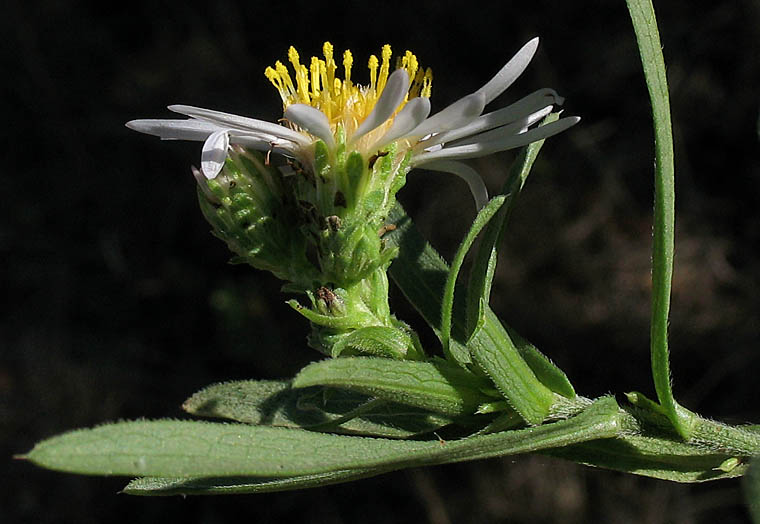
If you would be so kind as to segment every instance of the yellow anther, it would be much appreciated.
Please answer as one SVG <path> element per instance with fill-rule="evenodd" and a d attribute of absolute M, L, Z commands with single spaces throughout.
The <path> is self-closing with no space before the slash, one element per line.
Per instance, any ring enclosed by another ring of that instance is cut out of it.
<path fill-rule="evenodd" d="M 335 73 L 337 66 L 335 63 L 333 55 L 333 47 L 331 43 L 325 42 L 323 46 L 323 51 L 325 58 L 327 81 L 323 84 L 328 88 L 332 88 L 334 85 Z M 333 93 L 334 96 L 336 93 Z"/>
<path fill-rule="evenodd" d="M 281 90 L 281 82 L 275 70 L 270 66 L 266 68 L 264 73 L 267 79 L 269 79 L 272 84 L 279 90 Z"/>
<path fill-rule="evenodd" d="M 289 74 L 286 66 L 279 61 L 278 60 L 275 64 L 276 71 L 281 80 L 284 88 L 291 96 L 295 93 L 295 89 Z"/>
<path fill-rule="evenodd" d="M 344 74 L 345 81 L 344 79 L 344 84 L 349 87 L 352 85 L 351 80 L 351 72 L 353 61 L 352 54 L 350 50 L 345 50 L 343 57 L 343 63 L 345 75 Z"/>
<path fill-rule="evenodd" d="M 371 55 L 368 62 L 368 67 L 370 70 L 370 90 L 374 91 L 376 90 L 377 82 L 378 58 L 374 55 Z"/>
<path fill-rule="evenodd" d="M 407 60 L 406 69 L 409 75 L 410 80 L 415 78 L 417 71 L 419 66 L 417 58 L 414 54 L 407 50 L 405 57 Z"/>
<path fill-rule="evenodd" d="M 377 88 L 376 90 L 378 97 L 384 88 L 389 74 L 390 64 L 390 60 L 392 53 L 390 45 L 385 44 L 382 49 L 381 58 L 382 56 L 382 62 L 380 68 L 377 84 Z"/>
<path fill-rule="evenodd" d="M 382 48 L 381 54 L 383 63 L 388 64 L 392 54 L 391 46 L 389 44 L 385 44 Z"/>
<path fill-rule="evenodd" d="M 306 104 L 310 104 L 310 99 L 308 87 L 309 85 L 309 74 L 308 70 L 305 65 L 300 65 L 297 75 L 297 85 L 301 102 Z"/>
<path fill-rule="evenodd" d="M 429 98 L 431 95 L 433 76 L 432 69 L 427 67 L 423 80 L 422 88 L 420 94 L 420 96 L 424 97 Z"/>
<path fill-rule="evenodd" d="M 412 80 L 408 95 L 409 99 L 420 96 L 424 75 L 424 71 L 422 69 L 418 69 L 416 74 Z"/>
<path fill-rule="evenodd" d="M 313 98 L 318 99 L 321 91 L 320 86 L 320 74 L 319 59 L 312 56 L 310 65 L 311 83 L 312 90 L 311 93 Z"/>
<path fill-rule="evenodd" d="M 383 46 L 379 59 L 374 55 L 370 56 L 368 63 L 369 73 L 369 86 L 355 85 L 352 77 L 354 56 L 348 49 L 342 53 L 343 78 L 338 78 L 333 45 L 326 41 L 322 48 L 324 59 L 312 56 L 308 66 L 301 63 L 299 54 L 293 46 L 289 47 L 287 55 L 293 71 L 289 72 L 288 67 L 278 61 L 271 67 L 266 68 L 265 75 L 279 92 L 285 108 L 292 104 L 299 103 L 308 104 L 324 113 L 332 126 L 338 126 L 344 129 L 354 129 L 370 114 L 386 85 L 390 73 L 392 52 L 389 45 Z M 425 72 L 420 66 L 414 53 L 407 51 L 395 61 L 396 66 L 405 69 L 412 81 L 405 100 L 420 96 L 430 96 L 432 75 L 429 69 Z"/>
<path fill-rule="evenodd" d="M 327 66 L 325 60 L 320 60 L 318 61 L 321 84 L 323 88 L 321 91 L 322 102 L 318 108 L 324 112 L 328 119 L 332 118 L 331 106 L 333 97 L 331 91 L 333 86 L 332 82 L 328 81 L 327 70 Z"/>
<path fill-rule="evenodd" d="M 297 95 L 298 101 L 302 103 L 309 103 L 308 86 L 308 77 L 303 66 L 301 66 L 299 59 L 299 55 L 296 49 L 292 45 L 288 51 L 288 56 L 293 68 L 295 75 Z"/>
<path fill-rule="evenodd" d="M 328 62 L 333 59 L 333 53 L 334 49 L 332 44 L 329 42 L 324 42 L 323 47 L 323 52 L 326 62 Z"/>
<path fill-rule="evenodd" d="M 419 91 L 419 87 L 415 85 L 418 66 L 417 58 L 411 51 L 407 50 L 404 55 L 404 56 L 397 60 L 397 68 L 404 69 L 407 73 L 410 80 L 410 87 L 405 100 L 406 101 L 418 95 Z"/>
<path fill-rule="evenodd" d="M 267 67 L 265 70 L 265 75 L 275 87 L 278 91 L 281 97 L 284 106 L 287 106 L 289 104 L 289 100 L 287 91 L 282 84 L 282 80 L 279 74 L 271 67 Z"/>
<path fill-rule="evenodd" d="M 291 45 L 288 51 L 288 57 L 290 61 L 296 69 L 299 67 L 299 55 L 296 49 L 292 46 Z"/>

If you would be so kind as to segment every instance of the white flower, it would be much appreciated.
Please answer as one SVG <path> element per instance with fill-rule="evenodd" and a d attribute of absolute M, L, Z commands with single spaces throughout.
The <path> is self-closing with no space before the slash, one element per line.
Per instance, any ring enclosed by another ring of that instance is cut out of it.
<path fill-rule="evenodd" d="M 358 151 L 366 160 L 396 141 L 398 155 L 411 154 L 411 166 L 456 174 L 466 180 L 480 208 L 487 199 L 487 192 L 482 180 L 472 168 L 461 161 L 519 147 L 564 131 L 579 121 L 579 117 L 567 117 L 539 127 L 535 125 L 564 100 L 552 89 L 540 89 L 504 108 L 483 115 L 484 108 L 509 87 L 525 70 L 537 50 L 538 38 L 534 38 L 522 47 L 496 75 L 482 87 L 429 117 L 432 73 L 419 67 L 415 56 L 408 51 L 399 61 L 399 68 L 390 73 L 390 46 L 383 47 L 382 64 L 373 56 L 369 60 L 370 84 L 365 87 L 354 85 L 351 80 L 352 54 L 347 51 L 343 56 L 344 79 L 336 78 L 332 46 L 327 42 L 324 47 L 325 60 L 312 58 L 310 69 L 300 63 L 297 51 L 291 47 L 288 55 L 295 74 L 296 83 L 291 81 L 287 68 L 279 62 L 265 73 L 278 89 L 283 100 L 285 125 L 184 105 L 168 106 L 171 111 L 190 117 L 186 119 L 133 120 L 126 124 L 129 128 L 168 140 L 203 140 L 201 170 L 208 179 L 214 179 L 223 167 L 230 144 L 281 154 L 296 160 L 305 166 L 313 166 L 315 142 L 322 140 L 332 153 L 341 144 L 349 151 Z"/>

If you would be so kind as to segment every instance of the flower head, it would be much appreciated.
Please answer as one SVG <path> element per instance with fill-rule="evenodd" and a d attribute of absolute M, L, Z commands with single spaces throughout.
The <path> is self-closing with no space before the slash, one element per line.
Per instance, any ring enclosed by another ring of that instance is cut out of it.
<path fill-rule="evenodd" d="M 524 45 L 494 77 L 479 89 L 430 116 L 432 72 L 421 67 L 415 55 L 408 51 L 397 60 L 395 70 L 391 71 L 391 47 L 383 46 L 380 61 L 374 55 L 369 58 L 369 82 L 365 85 L 355 84 L 352 77 L 353 57 L 349 50 L 342 55 L 343 78 L 339 77 L 332 44 L 324 43 L 323 58 L 312 57 L 308 67 L 301 63 L 298 52 L 291 46 L 288 55 L 293 74 L 280 61 L 264 72 L 279 91 L 284 107 L 283 125 L 191 106 L 173 105 L 168 109 L 191 118 L 185 119 L 136 120 L 126 123 L 131 129 L 169 139 L 204 141 L 200 169 L 207 179 L 214 179 L 222 171 L 231 144 L 282 155 L 294 160 L 306 170 L 336 178 L 330 183 L 335 201 L 346 201 L 349 209 L 364 196 L 376 190 L 385 191 L 384 207 L 389 206 L 407 171 L 413 167 L 423 166 L 428 169 L 456 174 L 466 180 L 479 206 L 485 203 L 487 192 L 481 179 L 473 169 L 460 161 L 518 147 L 560 133 L 580 120 L 576 117 L 563 118 L 541 127 L 535 125 L 564 100 L 552 89 L 538 90 L 506 107 L 484 114 L 484 108 L 510 86 L 523 72 L 535 53 L 539 41 L 535 38 Z M 393 176 L 374 176 L 374 161 L 380 156 L 390 156 L 384 168 L 396 172 Z M 353 153 L 354 171 L 362 180 L 340 182 Z"/>
<path fill-rule="evenodd" d="M 386 221 L 409 171 L 418 166 L 464 177 L 480 208 L 489 198 L 483 180 L 463 160 L 518 147 L 551 136 L 577 123 L 578 117 L 565 118 L 538 125 L 562 100 L 553 89 L 541 89 L 501 109 L 484 114 L 484 109 L 522 74 L 537 49 L 538 39 L 530 40 L 483 86 L 431 116 L 432 71 L 421 67 L 415 55 L 407 51 L 392 64 L 391 46 L 383 46 L 379 59 L 373 55 L 368 61 L 369 81 L 355 84 L 352 53 L 342 54 L 342 68 L 336 62 L 332 44 L 324 43 L 323 56 L 302 64 L 299 54 L 292 46 L 288 53 L 290 68 L 278 61 L 264 73 L 279 92 L 283 105 L 283 119 L 276 123 L 191 106 L 173 105 L 168 108 L 189 118 L 130 121 L 127 127 L 165 139 L 202 141 L 201 170 L 192 170 L 198 182 L 200 206 L 216 236 L 225 241 L 239 261 L 270 272 L 289 283 L 283 289 L 308 295 L 312 309 L 292 303 L 312 324 L 311 345 L 329 354 L 337 341 L 355 330 L 373 326 L 391 330 L 409 339 L 406 328 L 389 312 L 387 269 L 400 248 L 385 241 Z"/>

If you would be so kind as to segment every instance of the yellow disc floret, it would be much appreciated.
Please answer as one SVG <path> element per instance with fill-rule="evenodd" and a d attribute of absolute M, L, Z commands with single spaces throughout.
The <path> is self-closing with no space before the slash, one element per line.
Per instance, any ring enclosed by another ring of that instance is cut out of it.
<path fill-rule="evenodd" d="M 382 47 L 380 62 L 375 55 L 370 56 L 368 64 L 369 72 L 369 84 L 365 86 L 354 84 L 352 77 L 353 55 L 347 49 L 343 55 L 343 78 L 336 77 L 337 65 L 334 58 L 334 48 L 328 41 L 323 44 L 323 58 L 311 57 L 309 67 L 301 63 L 299 55 L 294 47 L 290 47 L 287 57 L 293 68 L 294 83 L 286 66 L 279 62 L 265 70 L 265 75 L 279 91 L 285 109 L 292 104 L 306 104 L 318 109 L 326 115 L 332 126 L 340 125 L 349 133 L 359 125 L 371 112 L 382 93 L 391 70 L 390 61 L 392 54 L 389 44 Z M 432 81 L 432 70 L 420 68 L 416 55 L 407 50 L 396 62 L 396 67 L 406 70 L 411 81 L 407 96 L 398 110 L 402 108 L 405 102 L 414 97 L 430 97 Z"/>

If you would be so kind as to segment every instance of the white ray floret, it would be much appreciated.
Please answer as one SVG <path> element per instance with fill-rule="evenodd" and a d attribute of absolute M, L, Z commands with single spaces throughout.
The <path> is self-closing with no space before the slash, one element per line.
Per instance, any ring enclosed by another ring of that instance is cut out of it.
<path fill-rule="evenodd" d="M 395 118 L 391 127 L 386 133 L 371 149 L 376 149 L 380 150 L 392 142 L 398 139 L 409 135 L 411 131 L 417 127 L 426 119 L 429 114 L 431 109 L 429 98 L 416 97 L 408 102 Z"/>
<path fill-rule="evenodd" d="M 481 114 L 485 106 L 485 95 L 481 93 L 472 93 L 451 104 L 441 111 L 423 121 L 423 122 L 409 133 L 410 136 L 426 136 L 431 134 L 443 132 L 463 126 L 469 123 Z"/>
<path fill-rule="evenodd" d="M 478 211 L 484 207 L 488 201 L 488 191 L 482 178 L 475 169 L 462 162 L 451 160 L 441 160 L 437 161 L 432 161 L 425 164 L 424 169 L 448 173 L 458 176 L 466 182 L 473 196 Z"/>
<path fill-rule="evenodd" d="M 559 96 L 553 89 L 546 88 L 537 91 L 504 108 L 480 116 L 468 124 L 449 131 L 437 134 L 422 142 L 425 149 L 436 143 L 445 143 L 511 123 L 518 119 L 534 112 L 544 107 L 563 104 L 564 98 Z"/>
<path fill-rule="evenodd" d="M 245 132 L 265 134 L 292 141 L 297 144 L 307 145 L 313 141 L 310 138 L 298 132 L 274 123 L 264 121 L 212 110 L 190 106 L 180 105 L 172 105 L 167 107 L 171 111 L 200 120 L 212 123 L 222 127 Z"/>
<path fill-rule="evenodd" d="M 261 150 L 267 150 L 293 156 L 300 147 L 292 142 L 272 135 L 256 132 L 225 128 L 208 122 L 192 119 L 175 120 L 169 119 L 141 119 L 127 122 L 126 127 L 142 133 L 157 136 L 163 140 L 185 140 L 205 142 L 215 131 L 226 131 L 229 136 L 230 143 Z"/>
<path fill-rule="evenodd" d="M 201 171 L 207 179 L 214 179 L 222 169 L 227 155 L 227 151 L 229 147 L 229 136 L 226 130 L 219 130 L 211 133 L 204 143 L 202 152 L 201 163 Z"/>
<path fill-rule="evenodd" d="M 580 117 L 568 117 L 527 131 L 523 133 L 511 135 L 488 141 L 474 142 L 469 144 L 442 148 L 432 151 L 427 151 L 412 158 L 414 165 L 419 166 L 434 160 L 476 158 L 498 152 L 520 147 L 550 137 L 567 129 L 580 121 Z"/>
<path fill-rule="evenodd" d="M 142 120 L 134 120 L 126 123 L 126 127 L 139 132 L 160 137 L 163 140 L 180 140 L 205 141 L 208 136 L 221 128 L 211 123 L 190 119 L 177 120 L 165 119 L 144 119 Z"/>
<path fill-rule="evenodd" d="M 455 140 L 449 140 L 445 142 L 446 147 L 450 147 L 494 140 L 508 136 L 521 134 L 527 132 L 530 127 L 540 121 L 545 117 L 552 112 L 553 106 L 548 106 L 533 113 L 513 121 L 508 124 L 478 133 L 468 133 Z"/>
<path fill-rule="evenodd" d="M 324 141 L 332 150 L 335 146 L 335 142 L 329 121 L 323 112 L 309 105 L 303 104 L 292 104 L 285 109 L 284 116 L 287 120 L 297 125 L 308 132 Z"/>
<path fill-rule="evenodd" d="M 486 99 L 486 105 L 492 101 L 502 93 L 522 74 L 529 64 L 536 52 L 540 39 L 536 37 L 524 45 L 493 78 L 477 91 L 484 94 Z"/>
<path fill-rule="evenodd" d="M 387 83 L 384 88 L 382 94 L 371 112 L 355 131 L 351 138 L 353 142 L 362 136 L 377 128 L 391 118 L 406 96 L 409 86 L 409 77 L 406 71 L 402 69 L 398 69 L 388 77 Z"/>

